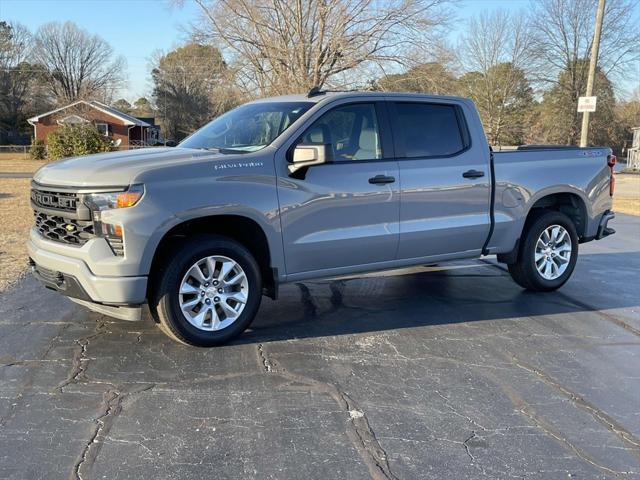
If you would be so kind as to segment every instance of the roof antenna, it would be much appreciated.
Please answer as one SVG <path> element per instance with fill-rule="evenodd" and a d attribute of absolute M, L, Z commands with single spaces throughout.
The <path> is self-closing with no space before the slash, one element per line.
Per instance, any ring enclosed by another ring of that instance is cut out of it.
<path fill-rule="evenodd" d="M 311 88 L 308 93 L 307 96 L 309 98 L 320 95 L 324 95 L 326 93 L 325 92 L 321 90 L 320 86 L 315 86 Z"/>

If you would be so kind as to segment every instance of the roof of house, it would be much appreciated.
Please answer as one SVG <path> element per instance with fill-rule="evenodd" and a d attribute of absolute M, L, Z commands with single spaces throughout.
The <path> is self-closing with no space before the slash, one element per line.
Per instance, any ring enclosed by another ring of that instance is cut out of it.
<path fill-rule="evenodd" d="M 91 101 L 79 100 L 70 104 L 50 111 L 30 118 L 27 121 L 32 124 L 39 122 L 42 118 L 77 105 L 83 104 L 96 109 L 121 120 L 126 125 L 130 125 L 146 127 L 150 127 L 150 124 L 137 118 L 127 114 L 107 105 L 97 101 Z"/>
<path fill-rule="evenodd" d="M 151 126 L 157 126 L 155 123 L 155 117 L 135 117 L 139 120 L 143 121 L 147 123 Z"/>

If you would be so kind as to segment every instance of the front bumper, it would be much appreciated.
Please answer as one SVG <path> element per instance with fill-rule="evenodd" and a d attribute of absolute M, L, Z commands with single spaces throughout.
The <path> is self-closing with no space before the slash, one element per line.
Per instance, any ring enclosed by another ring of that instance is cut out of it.
<path fill-rule="evenodd" d="M 66 295 L 69 299 L 94 311 L 117 318 L 130 321 L 137 321 L 141 319 L 141 306 L 108 305 L 94 302 L 76 278 L 70 275 L 57 271 L 49 270 L 37 264 L 30 257 L 29 261 L 33 274 L 45 287 Z"/>
<path fill-rule="evenodd" d="M 140 305 L 144 303 L 146 298 L 147 276 L 99 276 L 94 274 L 86 263 L 81 259 L 61 255 L 43 248 L 48 242 L 38 241 L 32 237 L 27 243 L 28 252 L 35 275 L 46 287 L 55 290 L 92 309 L 111 316 L 132 320 L 129 310 L 133 307 L 138 310 Z"/>

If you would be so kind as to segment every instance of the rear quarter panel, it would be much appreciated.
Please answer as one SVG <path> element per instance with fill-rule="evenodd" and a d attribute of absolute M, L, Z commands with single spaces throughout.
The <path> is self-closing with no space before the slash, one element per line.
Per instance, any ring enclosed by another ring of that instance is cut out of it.
<path fill-rule="evenodd" d="M 577 148 L 575 149 L 543 149 L 539 150 L 495 152 L 494 159 L 496 181 L 495 212 L 495 228 L 488 247 L 490 253 L 504 253 L 513 249 L 522 231 L 526 219 L 533 205 L 543 197 L 556 193 L 574 193 L 581 199 L 586 209 L 587 219 L 585 236 L 595 235 L 600 215 L 612 207 L 612 200 L 609 194 L 609 184 L 610 170 L 606 163 L 607 155 L 611 153 L 609 148 Z"/>

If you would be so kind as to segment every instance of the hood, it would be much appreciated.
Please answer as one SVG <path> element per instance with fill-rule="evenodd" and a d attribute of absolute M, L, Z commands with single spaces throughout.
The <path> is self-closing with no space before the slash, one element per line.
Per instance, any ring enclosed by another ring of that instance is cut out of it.
<path fill-rule="evenodd" d="M 204 156 L 211 160 L 218 156 L 211 152 L 189 149 L 164 147 L 166 148 L 146 148 L 67 158 L 44 166 L 34 174 L 33 180 L 44 185 L 78 187 L 128 186 L 139 174 L 158 167 L 164 167 L 176 163 L 203 159 Z"/>

